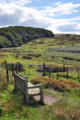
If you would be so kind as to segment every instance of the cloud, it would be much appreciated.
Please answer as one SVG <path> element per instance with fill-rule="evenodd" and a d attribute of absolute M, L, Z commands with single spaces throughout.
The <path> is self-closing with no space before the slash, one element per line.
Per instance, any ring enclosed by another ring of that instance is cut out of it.
<path fill-rule="evenodd" d="M 80 25 L 78 21 L 80 20 L 80 17 L 72 18 L 66 18 L 68 19 L 61 18 L 59 19 L 55 17 L 58 16 L 65 14 L 65 15 L 74 13 L 78 11 L 76 8 L 80 7 L 80 4 L 66 3 L 62 4 L 64 3 L 57 3 L 56 2 L 55 7 L 52 8 L 51 6 L 45 7 L 39 10 L 36 6 L 36 8 L 31 6 L 32 5 L 28 6 L 27 5 L 32 3 L 32 0 L 13 0 L 15 1 L 10 0 L 4 1 L 4 0 L 2 1 L 0 0 L 0 24 L 1 28 L 3 26 L 20 25 L 27 26 L 40 27 L 45 28 L 51 30 L 55 33 L 65 32 L 66 34 L 66 32 L 71 33 L 75 31 L 77 32 L 75 33 L 79 33 L 80 27 Z"/>
<path fill-rule="evenodd" d="M 8 4 L 6 3 L 11 4 L 11 3 L 21 6 L 19 5 L 24 5 L 32 2 L 32 0 L 0 0 L 0 3 L 4 3 Z"/>
<path fill-rule="evenodd" d="M 16 4 L 20 6 L 30 3 L 31 3 L 31 0 L 16 0 L 12 1 L 14 0 L 9 0 L 10 3 L 12 3 Z"/>
<path fill-rule="evenodd" d="M 79 8 L 80 6 L 80 4 L 66 3 L 56 2 L 58 3 L 55 3 L 53 7 L 51 6 L 44 7 L 44 8 L 41 12 L 43 15 L 48 16 L 53 16 L 58 15 L 56 16 L 64 15 L 68 15 L 73 13 L 77 13 L 79 11 L 75 8 Z"/>
<path fill-rule="evenodd" d="M 78 12 L 78 10 L 74 10 L 79 7 L 80 7 L 80 4 L 67 3 L 63 3 L 60 2 L 56 3 L 57 7 L 57 9 L 56 7 L 57 11 L 61 12 L 61 14 L 69 14 L 73 13 Z"/>
<path fill-rule="evenodd" d="M 60 31 L 65 32 L 75 32 L 76 29 L 78 32 L 77 25 L 78 24 L 65 24 L 67 25 L 59 26 L 58 28 Z"/>

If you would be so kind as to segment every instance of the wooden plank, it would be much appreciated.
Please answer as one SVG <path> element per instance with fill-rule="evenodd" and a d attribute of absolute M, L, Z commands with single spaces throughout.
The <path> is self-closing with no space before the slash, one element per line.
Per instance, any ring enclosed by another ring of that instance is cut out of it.
<path fill-rule="evenodd" d="M 28 88 L 28 94 L 39 94 L 40 93 L 40 89 L 31 89 L 29 90 Z"/>
<path fill-rule="evenodd" d="M 29 86 L 28 89 L 35 88 L 39 88 L 43 85 L 32 85 L 34 86 Z"/>
<path fill-rule="evenodd" d="M 37 96 L 41 94 L 39 93 L 37 94 L 28 94 L 31 96 Z"/>
<path fill-rule="evenodd" d="M 25 95 L 25 99 L 27 104 L 29 104 L 29 95 L 34 96 L 40 95 L 41 96 L 40 99 L 41 103 L 45 102 L 43 100 L 42 84 L 34 85 L 29 82 L 28 81 L 26 76 L 26 78 L 19 75 L 13 72 L 13 74 L 15 81 L 15 88 L 17 88 L 21 90 Z"/>

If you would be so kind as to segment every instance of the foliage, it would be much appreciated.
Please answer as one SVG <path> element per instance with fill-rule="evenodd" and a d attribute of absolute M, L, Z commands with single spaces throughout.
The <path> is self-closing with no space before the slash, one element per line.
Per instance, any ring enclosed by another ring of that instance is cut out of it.
<path fill-rule="evenodd" d="M 23 96 L 20 92 L 15 94 L 12 93 L 13 87 L 13 85 L 9 85 L 8 88 L 9 89 L 4 90 L 1 92 L 0 93 L 0 98 L 1 96 L 0 103 L 0 120 L 5 120 L 3 119 L 10 120 L 64 120 L 62 119 L 67 120 L 79 120 L 80 116 L 80 97 L 77 95 L 80 95 L 80 91 L 76 90 L 70 92 L 66 92 L 62 93 L 63 92 L 56 92 L 55 90 L 55 93 L 52 95 L 55 96 L 53 95 L 55 94 L 56 98 L 58 95 L 58 99 L 60 97 L 61 100 L 57 103 L 54 104 L 50 106 L 47 105 L 36 108 L 36 104 L 35 107 L 27 106 L 21 102 L 19 101 L 22 101 L 23 97 Z"/>
<path fill-rule="evenodd" d="M 34 82 L 43 83 L 44 83 L 47 88 L 49 86 L 50 89 L 43 89 L 45 94 L 49 94 L 54 97 L 60 100 L 60 101 L 56 103 L 49 106 L 48 105 L 40 106 L 40 107 L 35 104 L 34 106 L 27 106 L 24 104 L 23 103 L 23 95 L 19 93 L 13 94 L 12 92 L 14 87 L 13 85 L 9 85 L 8 88 L 4 89 L 0 89 L 0 120 L 44 120 L 79 120 L 80 118 L 80 89 L 77 89 L 80 87 L 80 83 L 77 83 L 80 81 L 77 81 L 77 74 L 71 73 L 70 74 L 74 79 L 75 76 L 75 78 L 72 83 L 71 77 L 67 80 L 59 76 L 62 75 L 66 75 L 66 73 L 60 73 L 56 81 L 56 74 L 52 74 L 53 79 L 47 78 L 43 78 L 41 82 L 41 77 L 36 77 L 37 73 L 35 71 L 37 70 L 37 66 L 34 68 L 29 68 L 28 64 L 33 64 L 33 65 L 37 64 L 41 64 L 44 62 L 48 65 L 54 66 L 58 65 L 59 66 L 63 66 L 63 63 L 62 58 L 64 57 L 68 59 L 70 59 L 69 57 L 72 57 L 71 61 L 74 65 L 74 61 L 72 59 L 76 60 L 80 59 L 80 55 L 76 53 L 77 54 L 67 53 L 54 52 L 47 54 L 46 51 L 50 48 L 57 48 L 67 46 L 72 46 L 73 43 L 77 47 L 80 43 L 78 38 L 77 41 L 75 36 L 75 40 L 72 41 L 71 38 L 67 37 L 66 38 L 64 37 L 63 39 L 51 38 L 43 38 L 45 39 L 39 38 L 41 39 L 34 40 L 25 44 L 20 47 L 16 48 L 8 48 L 0 51 L 0 63 L 4 63 L 5 59 L 6 61 L 7 59 L 8 63 L 21 63 L 23 66 L 25 70 L 26 71 L 19 74 L 21 74 L 28 77 L 28 80 L 34 79 Z M 4 68 L 0 71 L 3 71 L 2 76 L 3 79 L 0 82 L 2 82 L 5 80 L 6 80 L 6 76 L 4 75 L 5 71 Z M 10 70 L 9 69 L 9 73 L 10 81 L 11 81 L 12 78 Z M 75 60 L 75 65 L 77 65 L 77 63 Z M 67 63 L 69 63 L 69 62 L 67 59 Z M 31 59 L 27 58 L 30 57 L 31 57 Z M 72 75 L 74 74 L 74 77 Z M 13 84 L 12 83 L 12 82 L 9 83 Z"/>
<path fill-rule="evenodd" d="M 51 89 L 54 89 L 60 91 L 69 91 L 76 88 L 79 89 L 80 88 L 80 84 L 79 83 L 75 83 L 71 81 L 58 79 L 57 80 L 55 79 L 43 77 L 37 77 L 33 79 L 32 82 L 37 83 L 41 83 L 45 85 L 47 87 Z"/>
<path fill-rule="evenodd" d="M 43 29 L 39 28 L 25 27 L 18 26 L 14 26 L 14 27 L 1 28 L 0 31 L 0 48 L 7 47 L 15 47 L 19 46 L 24 43 L 26 43 L 34 39 L 39 38 L 49 37 L 53 37 L 53 33 L 50 31 Z"/>

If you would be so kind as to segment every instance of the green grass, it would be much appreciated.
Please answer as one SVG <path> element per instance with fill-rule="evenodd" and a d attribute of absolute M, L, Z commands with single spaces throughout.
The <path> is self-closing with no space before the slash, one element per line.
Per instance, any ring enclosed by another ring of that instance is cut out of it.
<path fill-rule="evenodd" d="M 63 118 L 66 120 L 73 120 L 80 118 L 78 114 L 80 113 L 80 90 L 75 90 L 68 92 L 64 92 L 54 91 L 56 90 L 51 91 L 44 89 L 44 93 L 49 94 L 54 97 L 61 100 L 59 102 L 50 106 L 46 105 L 44 106 L 40 106 L 36 108 L 37 104 L 36 103 L 35 107 L 29 106 L 23 105 L 25 104 L 20 104 L 19 101 L 22 101 L 23 97 L 20 93 L 15 95 L 15 94 L 12 93 L 12 91 L 14 87 L 12 83 L 10 82 L 11 84 L 5 90 L 1 90 L 0 93 L 0 120 L 62 120 Z M 20 73 L 24 76 L 27 76 L 29 80 L 31 80 L 37 76 L 36 69 L 37 69 L 37 65 L 35 68 L 29 68 L 28 64 L 41 64 L 45 62 L 48 65 L 52 65 L 57 66 L 55 65 L 62 66 L 64 62 L 66 64 L 68 63 L 74 65 L 80 65 L 80 61 L 75 60 L 80 58 L 80 55 L 78 54 L 66 53 L 55 52 L 49 53 L 48 50 L 52 48 L 57 48 L 67 46 L 72 46 L 73 42 L 74 41 L 72 41 L 65 39 L 47 38 L 49 39 L 44 38 L 46 39 L 38 39 L 21 46 L 18 50 L 18 48 L 14 49 L 12 47 L 9 51 L 9 49 L 3 50 L 0 51 L 0 64 L 2 64 L 6 59 L 8 63 L 14 63 L 19 62 L 23 64 L 25 71 L 25 72 Z M 75 73 L 75 76 L 71 76 L 74 74 L 71 72 L 70 71 L 69 76 L 70 76 L 68 80 L 75 82 L 80 82 L 80 80 L 77 79 L 77 73 Z M 59 73 L 59 77 L 58 78 L 56 77 L 56 73 L 51 74 L 51 78 L 67 80 L 65 79 L 67 78 L 60 76 L 62 75 L 66 75 L 66 73 Z M 31 59 L 24 59 L 23 56 L 28 56 L 30 53 L 31 55 Z M 74 59 L 73 61 L 71 60 L 65 60 L 64 57 L 70 57 Z M 74 44 L 74 46 L 80 45 L 80 42 L 75 41 Z M 37 57 L 32 55 L 33 53 L 37 54 L 41 54 L 41 56 Z M 5 71 L 4 68 L 0 68 L 4 76 Z M 10 76 L 10 80 L 11 78 L 11 73 L 9 70 Z M 63 42 L 65 44 L 60 44 Z M 46 76 L 48 77 L 48 73 Z"/>
<path fill-rule="evenodd" d="M 17 49 L 10 48 L 10 51 L 9 49 L 3 50 L 0 52 L 0 56 L 2 53 L 3 57 L 2 57 L 0 62 L 4 62 L 2 61 L 7 60 L 9 62 L 15 62 L 19 61 L 20 62 L 30 64 L 28 63 L 33 64 L 31 63 L 35 64 L 39 64 L 45 62 L 48 64 L 54 64 L 52 63 L 59 64 L 63 64 L 61 63 L 70 64 L 78 64 L 79 66 L 79 61 L 76 60 L 79 59 L 80 59 L 80 55 L 78 54 L 66 53 L 58 52 L 60 53 L 56 52 L 48 52 L 49 49 L 54 48 L 58 48 L 68 46 L 72 46 L 73 40 L 72 42 L 66 39 L 65 41 L 67 42 L 64 42 L 64 40 L 61 40 L 53 38 L 49 38 L 47 39 L 38 39 L 33 41 L 21 46 L 19 49 L 15 48 Z M 41 55 L 41 56 L 37 58 L 38 57 L 31 56 L 31 59 L 24 59 L 21 57 L 26 56 L 29 54 L 35 54 L 33 53 L 37 54 L 40 53 Z M 63 58 L 65 57 L 70 57 L 74 59 L 72 60 L 67 60 Z M 77 45 L 78 43 L 78 47 L 80 43 L 75 42 L 74 47 L 75 45 L 77 50 Z M 65 43 L 61 45 L 57 43 L 61 43 L 59 42 L 63 42 Z M 15 58 L 16 54 L 18 56 L 17 59 Z M 43 43 L 40 43 L 41 42 Z"/>
<path fill-rule="evenodd" d="M 72 120 L 74 119 L 72 119 L 71 119 L 69 113 L 74 118 L 74 115 L 72 115 L 73 111 L 77 110 L 78 108 L 79 110 L 80 104 L 80 93 L 79 95 L 78 91 L 74 91 L 68 92 L 63 93 L 55 91 L 55 93 L 49 92 L 51 91 L 46 91 L 46 89 L 43 91 L 47 94 L 51 94 L 50 95 L 55 97 L 61 100 L 57 103 L 50 106 L 47 105 L 38 107 L 37 109 L 36 106 L 37 106 L 35 103 L 35 107 L 31 107 L 21 104 L 18 103 L 19 98 L 21 101 L 22 97 L 21 98 L 20 93 L 14 94 L 12 93 L 13 87 L 14 89 L 13 85 L 9 85 L 7 89 L 2 91 L 2 95 L 0 92 L 0 108 L 2 111 L 2 117 L 0 117 L 0 120 L 5 120 L 3 119 L 10 120 L 16 120 L 14 119 L 19 120 L 52 120 L 50 119 L 57 120 L 63 120 L 58 118 L 60 117 L 58 116 L 66 118 L 66 120 L 70 119 Z M 58 114 L 57 116 L 57 112 L 61 112 Z M 14 103 L 15 98 L 16 100 Z M 67 117 L 66 115 L 67 112 Z M 63 114 L 64 112 L 64 116 Z"/>

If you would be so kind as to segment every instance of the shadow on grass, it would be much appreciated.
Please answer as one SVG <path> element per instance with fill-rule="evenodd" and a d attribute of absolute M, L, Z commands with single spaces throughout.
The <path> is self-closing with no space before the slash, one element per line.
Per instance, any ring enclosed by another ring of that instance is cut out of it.
<path fill-rule="evenodd" d="M 24 95 L 23 94 L 21 91 L 14 91 L 12 92 L 13 96 L 13 99 L 16 99 L 16 103 L 22 105 L 26 106 L 27 107 L 28 106 L 34 108 L 38 108 L 42 106 L 44 106 L 44 104 L 43 104 L 39 101 L 38 101 L 33 98 L 35 97 L 29 96 L 29 104 L 26 104 Z"/>

